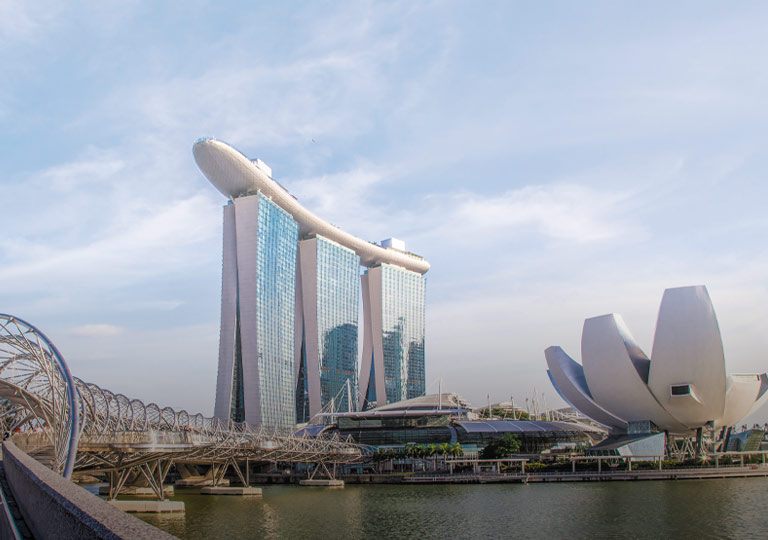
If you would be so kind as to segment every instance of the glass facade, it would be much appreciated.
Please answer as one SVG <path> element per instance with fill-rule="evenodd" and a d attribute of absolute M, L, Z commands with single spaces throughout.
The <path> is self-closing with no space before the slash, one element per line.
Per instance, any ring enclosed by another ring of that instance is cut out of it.
<path fill-rule="evenodd" d="M 296 383 L 296 419 L 297 423 L 305 423 L 309 421 L 311 417 L 310 410 L 309 383 L 307 373 L 306 335 L 302 326 L 302 336 L 300 352 L 300 363 Z"/>
<path fill-rule="evenodd" d="M 469 422 L 452 421 L 446 426 L 434 423 L 413 422 L 409 425 L 396 425 L 398 419 L 392 418 L 375 426 L 372 421 L 364 422 L 339 422 L 336 428 L 332 429 L 331 433 L 337 433 L 343 437 L 350 436 L 357 443 L 375 446 L 404 446 L 412 444 L 421 445 L 451 443 L 459 442 L 466 451 L 472 448 L 481 449 L 509 433 L 517 436 L 521 444 L 521 453 L 539 453 L 550 449 L 558 443 L 590 443 L 590 437 L 588 431 L 562 424 L 556 425 L 546 422 L 536 423 L 532 422 L 529 429 L 518 429 L 508 426 L 499 426 L 492 428 L 478 430 Z"/>
<path fill-rule="evenodd" d="M 256 288 L 257 286 L 257 332 L 261 417 L 263 426 L 291 433 L 295 427 L 294 390 L 293 372 L 296 262 L 298 239 L 298 225 L 289 214 L 259 192 Z"/>
<path fill-rule="evenodd" d="M 375 368 L 375 362 L 372 354 L 370 361 L 371 367 L 369 373 L 369 381 L 365 397 L 363 408 L 366 409 L 372 408 L 373 404 L 377 402 Z"/>
<path fill-rule="evenodd" d="M 322 237 L 317 237 L 317 307 L 321 402 L 323 407 L 340 393 L 341 403 L 336 403 L 334 409 L 342 411 L 350 411 L 349 394 L 354 401 L 358 393 L 357 361 L 358 349 L 358 324 L 360 259 L 353 251 Z M 351 392 L 340 392 L 346 385 L 348 380 Z"/>
<path fill-rule="evenodd" d="M 245 422 L 244 387 L 242 353 L 239 308 L 237 310 L 235 324 L 235 344 L 233 374 L 233 386 L 231 403 L 230 408 L 230 419 L 236 422 Z"/>
<path fill-rule="evenodd" d="M 381 264 L 383 361 L 387 404 L 421 396 L 425 391 L 425 353 L 424 349 L 425 329 L 425 292 L 426 280 L 423 275 L 392 265 Z"/>
<path fill-rule="evenodd" d="M 360 259 L 353 251 L 318 235 L 314 240 L 315 259 L 313 287 L 304 284 L 304 295 L 310 290 L 315 290 L 315 302 L 309 306 L 305 303 L 304 320 L 316 317 L 317 341 L 317 351 L 308 352 L 317 355 L 318 374 L 307 374 L 307 331 L 316 325 L 306 325 L 302 340 L 301 363 L 296 388 L 296 409 L 298 422 L 307 422 L 310 416 L 308 378 L 319 376 L 320 407 L 324 407 L 334 400 L 333 410 L 345 412 L 355 409 L 350 407 L 350 398 L 355 401 L 358 394 L 358 336 Z"/>
<path fill-rule="evenodd" d="M 193 150 L 198 166 L 215 187 L 230 200 L 224 208 L 221 321 L 214 416 L 223 420 L 234 419 L 270 429 L 293 430 L 296 424 L 332 404 L 335 411 L 352 411 L 360 407 L 407 399 L 424 394 L 424 303 L 425 281 L 421 273 L 428 271 L 430 265 L 419 256 L 405 251 L 405 243 L 391 237 L 378 244 L 352 237 L 304 209 L 285 189 L 271 179 L 271 169 L 258 159 L 243 163 L 244 154 L 213 138 L 196 141 Z M 358 373 L 359 313 L 361 287 L 365 290 L 364 302 L 363 374 Z M 360 264 L 374 271 L 374 280 L 369 273 L 360 281 Z M 360 387 L 365 387 L 368 403 L 361 403 Z"/>

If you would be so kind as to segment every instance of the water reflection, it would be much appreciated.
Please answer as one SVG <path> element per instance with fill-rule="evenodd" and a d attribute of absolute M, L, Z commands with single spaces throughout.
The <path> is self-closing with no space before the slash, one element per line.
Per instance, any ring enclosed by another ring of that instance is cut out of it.
<path fill-rule="evenodd" d="M 401 486 L 394 485 L 360 486 L 348 485 L 345 489 L 307 488 L 292 486 L 263 486 L 263 498 L 203 496 L 192 490 L 178 490 L 175 499 L 185 501 L 187 512 L 183 516 L 141 515 L 143 519 L 181 538 L 315 538 L 319 536 L 342 538 L 466 538 L 489 537 L 538 538 L 544 537 L 599 538 L 613 537 L 656 538 L 662 536 L 681 538 L 730 538 L 763 537 L 768 518 L 762 510 L 767 502 L 768 479 L 728 479 L 703 481 L 625 482 L 602 483 Z"/>

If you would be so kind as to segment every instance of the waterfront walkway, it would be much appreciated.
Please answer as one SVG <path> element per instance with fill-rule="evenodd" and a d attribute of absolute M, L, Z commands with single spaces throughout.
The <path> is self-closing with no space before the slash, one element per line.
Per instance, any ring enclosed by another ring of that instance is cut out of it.
<path fill-rule="evenodd" d="M 508 483 L 563 482 L 590 482 L 613 481 L 705 479 L 725 478 L 768 477 L 768 466 L 762 465 L 750 465 L 746 466 L 738 466 L 698 468 L 679 468 L 660 470 L 655 469 L 647 470 L 638 470 L 555 472 L 495 474 L 490 473 L 482 474 L 428 475 L 408 475 L 402 477 L 402 483 L 413 484 Z"/>

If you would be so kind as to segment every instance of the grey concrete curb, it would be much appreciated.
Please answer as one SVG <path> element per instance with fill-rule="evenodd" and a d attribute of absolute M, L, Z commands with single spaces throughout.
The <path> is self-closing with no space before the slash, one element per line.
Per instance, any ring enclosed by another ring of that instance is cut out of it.
<path fill-rule="evenodd" d="M 171 539 L 175 537 L 123 512 L 68 480 L 58 475 L 35 460 L 19 449 L 11 441 L 4 441 L 3 446 L 3 462 L 8 483 L 26 522 L 37 539 Z"/>

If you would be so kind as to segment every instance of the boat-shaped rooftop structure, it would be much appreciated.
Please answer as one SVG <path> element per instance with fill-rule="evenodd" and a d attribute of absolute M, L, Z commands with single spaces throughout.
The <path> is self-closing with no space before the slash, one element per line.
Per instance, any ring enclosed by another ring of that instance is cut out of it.
<path fill-rule="evenodd" d="M 383 247 L 350 234 L 320 218 L 300 204 L 287 190 L 271 178 L 271 170 L 259 160 L 252 160 L 230 145 L 212 138 L 202 138 L 193 145 L 193 154 L 200 169 L 208 179 L 222 194 L 231 199 L 250 193 L 260 192 L 290 214 L 299 225 L 299 234 L 305 238 L 314 235 L 322 236 L 352 250 L 358 255 L 363 266 L 370 267 L 380 263 L 396 265 L 420 274 L 426 273 L 430 267 L 429 263 L 417 255 L 391 247 Z"/>

